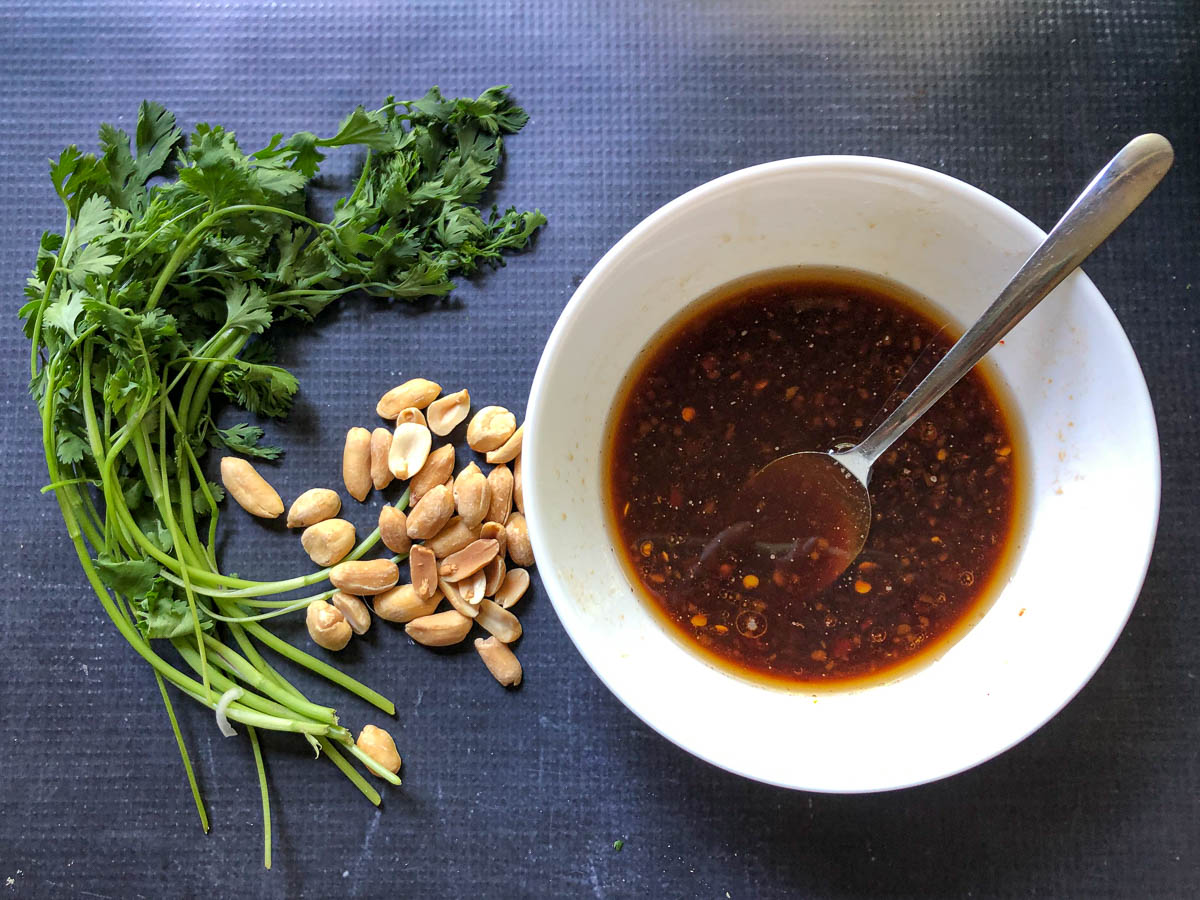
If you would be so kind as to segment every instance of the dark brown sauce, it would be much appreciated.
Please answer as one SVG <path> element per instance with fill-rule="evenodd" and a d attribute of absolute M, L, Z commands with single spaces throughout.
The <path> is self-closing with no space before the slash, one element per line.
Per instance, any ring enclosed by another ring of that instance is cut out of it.
<path fill-rule="evenodd" d="M 1019 491 L 1024 457 L 1015 426 L 1002 409 L 1001 393 L 978 367 L 950 391 L 875 464 L 870 486 L 873 517 L 867 543 L 853 565 L 824 590 L 807 590 L 794 546 L 784 554 L 739 532 L 746 483 L 762 467 L 784 454 L 857 443 L 918 383 L 957 338 L 917 295 L 889 282 L 845 270 L 796 269 L 771 271 L 724 287 L 697 302 L 656 334 L 624 385 L 609 422 L 605 464 L 609 509 L 622 559 L 647 600 L 677 635 L 713 662 L 744 675 L 784 685 L 849 687 L 888 676 L 933 657 L 977 621 L 1002 586 L 1019 537 Z M 830 544 L 814 533 L 801 549 L 816 562 Z"/>

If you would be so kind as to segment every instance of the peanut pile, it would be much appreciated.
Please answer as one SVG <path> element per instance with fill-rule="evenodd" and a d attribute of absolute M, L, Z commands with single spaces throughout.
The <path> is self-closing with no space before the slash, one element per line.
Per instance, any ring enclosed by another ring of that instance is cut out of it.
<path fill-rule="evenodd" d="M 466 443 L 492 467 L 485 473 L 475 461 L 455 472 L 456 452 L 451 442 L 433 448 L 434 435 L 445 438 L 467 419 L 472 403 L 467 389 L 441 397 L 441 385 L 416 377 L 383 394 L 375 408 L 380 417 L 394 422 L 394 429 L 353 427 L 346 433 L 341 473 L 347 493 L 359 502 L 397 480 L 408 481 L 410 507 L 407 513 L 388 503 L 381 508 L 378 523 L 382 544 L 402 561 L 408 559 L 409 581 L 401 584 L 399 566 L 391 558 L 343 561 L 357 543 L 354 524 L 339 516 L 343 504 L 336 490 L 319 486 L 302 492 L 287 511 L 286 526 L 301 529 L 301 545 L 316 565 L 330 568 L 329 579 L 336 590 L 329 599 L 314 600 L 307 609 L 307 628 L 313 641 L 327 650 L 342 650 L 355 634 L 365 634 L 372 622 L 367 597 L 376 616 L 403 625 L 413 641 L 433 648 L 458 644 L 478 625 L 490 636 L 474 640 L 475 649 L 493 677 L 504 686 L 519 686 L 523 670 L 510 645 L 522 635 L 521 623 L 510 610 L 526 592 L 534 559 L 522 507 L 521 454 L 523 428 L 510 411 L 496 405 L 479 408 L 466 427 Z M 221 461 L 222 480 L 230 496 L 251 515 L 276 519 L 285 509 L 279 494 L 246 460 L 228 456 Z"/>

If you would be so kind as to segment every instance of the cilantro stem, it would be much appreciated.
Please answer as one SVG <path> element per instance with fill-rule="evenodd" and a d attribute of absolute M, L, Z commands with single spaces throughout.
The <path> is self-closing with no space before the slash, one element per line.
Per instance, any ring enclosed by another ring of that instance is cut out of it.
<path fill-rule="evenodd" d="M 268 631 L 256 622 L 241 623 L 248 634 L 277 653 L 339 685 L 391 715 L 395 713 L 394 703 L 382 695 L 337 669 L 284 641 Z"/>
<path fill-rule="evenodd" d="M 186 775 L 202 826 L 203 831 L 207 833 L 210 827 L 206 809 L 198 785 L 187 748 L 182 736 L 176 716 L 161 674 L 155 669 L 154 674 L 155 680 L 160 692 L 182 760 Z"/>
<path fill-rule="evenodd" d="M 381 798 L 377 791 L 361 776 L 337 749 L 335 745 L 327 738 L 322 737 L 317 739 L 320 746 L 325 752 L 328 757 L 337 767 L 363 794 L 373 805 L 380 806 Z"/>
<path fill-rule="evenodd" d="M 264 868 L 271 869 L 271 820 L 268 788 L 263 757 L 255 729 L 249 726 L 247 729 L 253 750 L 255 762 L 260 788 L 263 818 L 264 848 Z"/>

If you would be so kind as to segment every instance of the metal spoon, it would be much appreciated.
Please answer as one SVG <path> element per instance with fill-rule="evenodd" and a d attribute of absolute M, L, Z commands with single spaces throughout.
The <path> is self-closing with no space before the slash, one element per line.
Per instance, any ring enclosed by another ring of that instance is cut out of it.
<path fill-rule="evenodd" d="M 1167 172 L 1173 161 L 1173 149 L 1165 137 L 1152 133 L 1133 138 L 1094 178 L 988 308 L 896 409 L 860 443 L 847 450 L 799 452 L 777 458 L 754 475 L 742 490 L 740 505 L 754 530 L 754 541 L 761 546 L 791 547 L 792 558 L 805 563 L 804 581 L 817 591 L 831 583 L 856 559 L 866 540 L 872 517 L 868 486 L 872 465 L 886 450 L 1095 249 L 1141 203 Z"/>

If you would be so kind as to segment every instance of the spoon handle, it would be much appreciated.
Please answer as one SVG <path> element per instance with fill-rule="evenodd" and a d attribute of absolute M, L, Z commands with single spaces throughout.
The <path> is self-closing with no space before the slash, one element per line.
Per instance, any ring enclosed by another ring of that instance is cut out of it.
<path fill-rule="evenodd" d="M 1133 139 L 1098 173 L 984 313 L 956 343 L 899 406 L 856 447 L 838 455 L 861 479 L 874 461 L 1068 275 L 1143 201 L 1170 168 L 1173 160 L 1173 149 L 1165 137 L 1149 132 Z"/>

